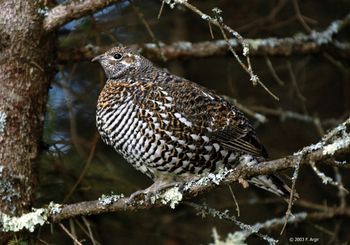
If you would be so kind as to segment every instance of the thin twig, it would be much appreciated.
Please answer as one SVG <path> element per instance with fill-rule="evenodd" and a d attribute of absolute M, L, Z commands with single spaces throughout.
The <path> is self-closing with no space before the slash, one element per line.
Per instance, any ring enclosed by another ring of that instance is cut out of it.
<path fill-rule="evenodd" d="M 291 64 L 288 60 L 287 62 L 287 65 L 288 69 L 291 79 L 292 83 L 294 86 L 297 96 L 301 101 L 302 103 L 306 101 L 306 99 L 302 94 L 297 83 L 297 81 Z"/>
<path fill-rule="evenodd" d="M 321 212 L 328 212 L 329 210 L 330 209 L 326 206 L 325 205 L 312 202 L 305 200 L 299 200 L 295 202 L 295 205 L 301 207 L 308 209 L 310 209 Z"/>
<path fill-rule="evenodd" d="M 209 207 L 204 204 L 205 205 L 201 205 L 191 202 L 184 203 L 196 209 L 198 213 L 196 213 L 204 218 L 207 216 L 217 217 L 221 219 L 230 221 L 232 222 L 239 227 L 242 231 L 243 232 L 247 232 L 246 235 L 248 236 L 252 234 L 254 234 L 259 237 L 266 241 L 270 244 L 275 244 L 278 242 L 270 236 L 260 233 L 259 230 L 252 226 L 244 223 L 240 221 L 234 216 L 229 214 L 228 210 L 222 211 L 217 210 Z"/>
<path fill-rule="evenodd" d="M 248 66 L 245 65 L 234 50 L 231 45 L 229 39 L 228 39 L 224 30 L 222 27 L 219 27 L 226 42 L 230 51 L 235 57 L 238 62 L 245 71 L 250 74 L 251 78 L 250 80 L 252 81 L 253 85 L 260 84 L 274 99 L 279 100 L 279 98 L 275 95 L 266 87 L 264 83 L 262 83 L 259 77 L 253 73 L 250 62 L 250 59 L 248 55 L 247 58 Z"/>
<path fill-rule="evenodd" d="M 92 146 L 87 160 L 77 180 L 73 186 L 67 194 L 64 199 L 63 202 L 64 203 L 67 201 L 76 189 L 84 177 L 90 165 L 95 153 L 97 144 L 99 137 L 100 136 L 96 133 L 92 141 Z"/>
<path fill-rule="evenodd" d="M 200 16 L 203 19 L 220 28 L 225 40 L 228 41 L 228 46 L 230 50 L 233 54 L 243 69 L 250 75 L 250 79 L 253 84 L 258 84 L 264 88 L 274 99 L 279 100 L 279 98 L 271 92 L 253 71 L 250 60 L 249 51 L 249 47 L 247 43 L 243 37 L 237 32 L 222 22 L 222 18 L 220 16 L 216 16 L 216 18 L 213 18 L 206 14 L 205 14 L 197 8 L 186 1 L 177 1 L 175 2 L 184 6 Z M 246 59 L 247 65 L 245 65 L 239 57 L 234 51 L 231 46 L 230 42 L 225 33 L 226 30 L 228 32 L 239 41 L 243 48 L 243 55 Z M 217 10 L 213 12 L 218 12 Z"/>
<path fill-rule="evenodd" d="M 345 74 L 348 74 L 349 72 L 348 66 L 347 68 L 341 61 L 340 61 L 335 58 L 327 52 L 324 52 L 323 55 L 328 61 L 342 72 Z"/>
<path fill-rule="evenodd" d="M 263 114 L 265 115 L 278 116 L 283 121 L 287 119 L 291 119 L 298 120 L 303 122 L 315 124 L 315 122 L 316 118 L 311 116 L 307 114 L 303 114 L 293 111 L 285 110 L 281 108 L 275 109 L 262 106 L 249 106 L 249 109 L 254 112 L 258 112 Z M 319 122 L 323 125 L 332 126 L 339 124 L 340 121 L 335 119 L 323 119 L 323 120 Z"/>
<path fill-rule="evenodd" d="M 267 56 L 265 56 L 265 60 L 268 67 L 273 77 L 277 82 L 279 85 L 283 86 L 285 83 L 278 75 L 272 64 L 272 63 L 269 57 Z"/>
<path fill-rule="evenodd" d="M 237 216 L 240 217 L 240 210 L 239 205 L 237 201 L 236 196 L 235 196 L 233 191 L 230 185 L 227 185 L 231 194 L 232 197 L 236 206 Z"/>
<path fill-rule="evenodd" d="M 226 96 L 222 96 L 222 97 L 231 102 L 240 110 L 244 112 L 246 114 L 252 117 L 258 121 L 260 123 L 266 123 L 267 121 L 267 117 L 262 114 L 255 112 L 247 107 L 238 102 L 236 99 L 232 99 L 231 97 Z"/>
<path fill-rule="evenodd" d="M 95 245 L 99 244 L 95 239 L 93 235 L 89 221 L 83 216 L 81 217 L 86 227 L 87 227 L 90 239 L 92 241 L 93 245 Z"/>
<path fill-rule="evenodd" d="M 276 18 L 277 14 L 281 11 L 288 1 L 286 0 L 279 0 L 275 5 L 273 9 L 270 12 L 268 16 L 257 19 L 247 24 L 241 26 L 236 29 L 241 32 L 246 31 L 251 28 L 262 27 L 265 29 L 267 25 L 268 24 L 272 24 L 276 22 Z"/>
<path fill-rule="evenodd" d="M 320 137 L 322 137 L 325 133 L 325 131 L 323 127 L 322 128 L 322 124 L 320 118 L 316 116 L 315 118 L 314 116 L 314 120 L 313 122 L 318 132 Z"/>
<path fill-rule="evenodd" d="M 73 241 L 79 245 L 82 245 L 82 243 L 80 243 L 74 235 L 70 233 L 68 229 L 61 223 L 59 223 L 59 225 L 62 229 Z"/>
<path fill-rule="evenodd" d="M 350 192 L 340 183 L 334 180 L 330 177 L 327 176 L 323 173 L 317 168 L 315 163 L 312 161 L 310 161 L 310 164 L 312 168 L 318 177 L 321 178 L 323 183 L 326 184 L 330 184 L 334 186 L 335 186 L 340 189 L 347 194 Z"/>
<path fill-rule="evenodd" d="M 211 38 L 214 39 L 214 36 L 211 24 L 212 23 L 208 22 L 209 30 Z"/>
<path fill-rule="evenodd" d="M 70 133 L 72 143 L 77 152 L 81 157 L 85 156 L 85 152 L 81 145 L 79 141 L 79 135 L 77 131 L 77 122 L 75 112 L 73 108 L 74 108 L 74 104 L 72 100 L 72 91 L 69 82 L 72 81 L 72 77 L 73 77 L 77 69 L 77 64 L 74 64 L 69 74 L 69 76 L 63 71 L 63 67 L 61 65 L 60 69 L 60 73 L 62 76 L 62 82 L 59 83 L 58 80 L 56 83 L 61 85 L 64 93 L 68 110 L 69 117 Z"/>
<path fill-rule="evenodd" d="M 293 0 L 293 4 L 295 12 L 296 12 L 296 16 L 299 21 L 306 31 L 311 32 L 312 30 L 307 24 L 304 19 L 303 15 L 301 13 L 300 8 L 298 2 L 298 0 Z"/>
<path fill-rule="evenodd" d="M 69 225 L 71 233 L 74 237 L 77 237 L 76 232 L 75 226 L 73 220 L 74 219 L 69 219 Z M 78 243 L 77 244 L 74 240 L 74 245 L 77 245 Z"/>
<path fill-rule="evenodd" d="M 340 208 L 345 208 L 347 204 L 346 201 L 346 192 L 342 187 L 344 186 L 342 181 L 342 177 L 341 175 L 338 167 L 333 167 L 334 170 L 337 183 L 339 183 L 338 190 L 338 196 L 340 200 Z"/>
<path fill-rule="evenodd" d="M 165 1 L 163 0 L 161 6 L 159 10 L 159 12 L 157 16 L 158 21 L 159 20 L 161 16 L 163 9 Z"/>
<path fill-rule="evenodd" d="M 302 156 L 299 156 L 299 160 L 298 158 L 296 162 L 295 168 L 292 179 L 292 183 L 289 200 L 288 203 L 288 207 L 285 216 L 285 221 L 280 233 L 281 234 L 282 234 L 287 224 L 289 219 L 292 214 L 291 210 L 294 202 L 295 200 L 295 187 L 299 172 L 300 167 L 301 159 Z"/>
<path fill-rule="evenodd" d="M 138 6 L 137 7 L 134 3 L 130 1 L 133 9 L 136 13 L 139 18 L 145 27 L 152 40 L 152 42 L 154 42 L 161 51 L 161 43 L 156 37 L 149 24 L 145 18 L 143 13 Z M 160 52 L 161 57 L 164 62 L 166 61 L 166 59 L 163 53 L 164 52 Z"/>

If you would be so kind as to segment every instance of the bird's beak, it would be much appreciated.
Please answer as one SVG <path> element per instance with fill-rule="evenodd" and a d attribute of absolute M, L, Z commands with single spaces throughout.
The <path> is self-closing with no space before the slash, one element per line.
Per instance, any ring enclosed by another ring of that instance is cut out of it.
<path fill-rule="evenodd" d="M 99 61 L 106 58 L 105 54 L 100 54 L 102 55 L 99 55 L 95 57 L 90 61 L 92 62 Z"/>

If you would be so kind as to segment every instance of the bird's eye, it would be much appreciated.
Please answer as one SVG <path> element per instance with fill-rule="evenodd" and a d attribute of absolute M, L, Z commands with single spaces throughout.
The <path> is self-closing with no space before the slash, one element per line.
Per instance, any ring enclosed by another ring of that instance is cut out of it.
<path fill-rule="evenodd" d="M 118 60 L 122 58 L 122 55 L 120 53 L 116 53 L 112 56 L 117 60 Z"/>

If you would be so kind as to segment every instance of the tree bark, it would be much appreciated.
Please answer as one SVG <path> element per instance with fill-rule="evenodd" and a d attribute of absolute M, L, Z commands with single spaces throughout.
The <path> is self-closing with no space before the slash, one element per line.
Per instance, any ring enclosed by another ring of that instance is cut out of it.
<path fill-rule="evenodd" d="M 27 211 L 31 206 L 37 181 L 36 167 L 40 151 L 45 111 L 48 95 L 49 82 L 52 78 L 55 58 L 54 46 L 55 42 L 54 33 L 46 34 L 43 28 L 43 22 L 47 1 L 7 0 L 0 0 L 0 128 L 0 212 L 13 215 L 19 215 Z M 0 243 L 4 242 L 5 235 L 0 233 Z"/>

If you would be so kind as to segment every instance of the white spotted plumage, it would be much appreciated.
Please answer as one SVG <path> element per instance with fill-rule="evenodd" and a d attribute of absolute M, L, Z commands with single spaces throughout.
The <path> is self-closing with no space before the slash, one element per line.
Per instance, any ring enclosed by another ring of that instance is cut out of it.
<path fill-rule="evenodd" d="M 241 164 L 248 166 L 259 163 L 268 155 L 258 139 L 253 128 L 241 112 L 233 105 L 211 91 L 187 80 L 170 74 L 157 68 L 148 60 L 126 48 L 118 47 L 110 50 L 94 59 L 100 62 L 109 78 L 99 97 L 97 109 L 97 126 L 103 140 L 124 156 L 127 161 L 154 180 L 174 178 L 181 179 L 185 176 L 197 176 L 203 173 L 215 172 L 225 167 L 233 168 Z M 252 183 L 269 190 L 279 195 L 284 195 L 288 193 L 288 188 L 275 179 L 275 176 L 265 176 L 252 179 Z M 117 61 L 113 58 L 117 52 L 122 53 L 121 60 Z"/>

